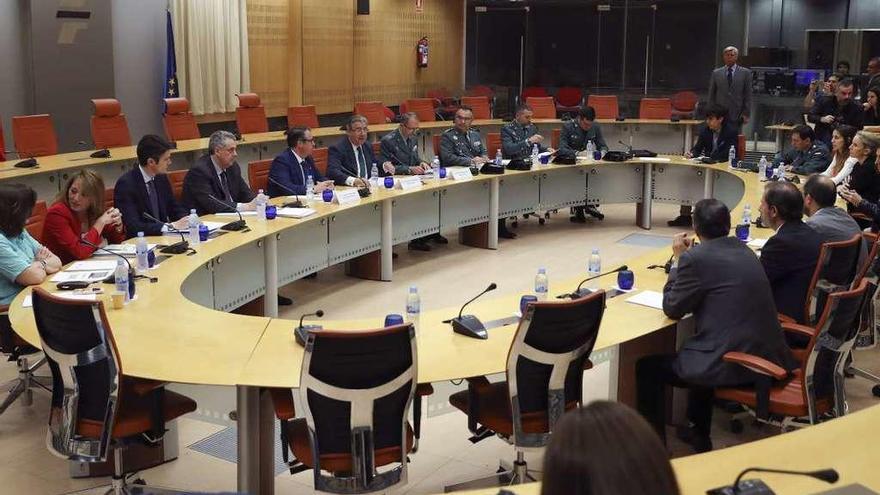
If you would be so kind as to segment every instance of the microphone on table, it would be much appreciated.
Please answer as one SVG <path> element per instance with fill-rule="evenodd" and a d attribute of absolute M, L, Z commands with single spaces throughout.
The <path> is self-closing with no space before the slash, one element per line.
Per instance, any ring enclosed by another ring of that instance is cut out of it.
<path fill-rule="evenodd" d="M 169 222 L 163 222 L 147 212 L 143 212 L 143 216 L 150 221 L 161 223 L 169 228 L 170 230 L 175 231 L 181 236 L 181 241 L 172 244 L 160 249 L 160 252 L 164 254 L 182 254 L 189 251 L 189 244 L 184 235 L 183 232 L 176 228 Z"/>
<path fill-rule="evenodd" d="M 663 265 L 653 264 L 648 266 L 647 268 L 650 269 L 662 268 L 666 274 L 670 273 L 672 266 L 674 258 L 674 252 L 669 258 Z"/>
<path fill-rule="evenodd" d="M 631 156 L 633 155 L 633 147 L 631 144 L 627 144 L 625 143 L 621 140 L 617 141 L 626 148 L 628 149 L 627 153 Z"/>
<path fill-rule="evenodd" d="M 299 345 L 305 346 L 305 342 L 307 341 L 309 333 L 314 331 L 318 331 L 322 329 L 322 325 L 308 325 L 304 326 L 303 323 L 304 318 L 310 316 L 315 316 L 319 318 L 323 317 L 324 311 L 320 309 L 312 313 L 307 313 L 302 315 L 299 321 L 299 325 L 295 328 L 294 332 L 296 341 Z"/>
<path fill-rule="evenodd" d="M 136 290 L 135 282 L 136 278 L 147 278 L 152 283 L 158 282 L 158 277 L 139 276 L 128 259 L 128 258 L 118 253 L 108 250 L 101 246 L 81 238 L 80 243 L 87 245 L 95 249 L 115 256 L 124 260 L 128 267 L 129 271 L 128 284 L 129 282 L 129 297 L 133 298 L 135 294 Z M 113 283 L 115 280 L 115 273 L 112 273 L 102 281 L 105 283 Z"/>
<path fill-rule="evenodd" d="M 733 485 L 713 489 L 706 491 L 707 495 L 734 495 L 738 494 L 755 495 L 773 494 L 774 492 L 762 481 L 757 479 L 747 480 L 741 483 L 741 479 L 747 472 L 760 472 L 806 476 L 814 478 L 831 484 L 836 483 L 839 479 L 839 473 L 834 469 L 825 469 L 813 471 L 800 471 L 773 469 L 755 467 L 751 467 L 744 470 L 738 475 Z"/>
<path fill-rule="evenodd" d="M 486 329 L 482 322 L 474 315 L 462 315 L 464 308 L 472 302 L 484 294 L 497 288 L 497 284 L 493 282 L 487 288 L 467 302 L 462 306 L 457 317 L 444 321 L 444 323 L 451 323 L 454 332 L 473 338 L 484 339 L 488 339 L 488 334 Z"/>
<path fill-rule="evenodd" d="M 303 204 L 300 200 L 297 193 L 285 185 L 271 177 L 272 176 L 267 176 L 268 181 L 274 184 L 288 192 L 292 194 L 296 199 L 292 202 L 286 203 L 281 206 L 283 207 L 303 208 Z"/>
<path fill-rule="evenodd" d="M 22 158 L 21 153 L 16 150 L 3 150 L 5 154 L 13 154 L 18 155 L 21 160 L 13 165 L 14 167 L 21 168 L 30 168 L 38 166 L 38 161 L 34 157 Z"/>
<path fill-rule="evenodd" d="M 90 158 L 110 158 L 111 156 L 109 149 L 103 148 L 104 149 L 97 150 L 90 154 Z M 77 145 L 81 147 L 81 150 L 85 151 L 89 148 L 89 144 L 82 140 L 77 142 Z"/>
<path fill-rule="evenodd" d="M 240 220 L 236 221 L 230 222 L 220 227 L 220 229 L 230 231 L 241 231 L 247 227 L 247 225 L 241 214 L 234 205 L 230 205 L 230 204 L 223 201 L 208 193 L 208 197 L 219 204 L 229 209 L 238 214 Z"/>
<path fill-rule="evenodd" d="M 581 291 L 582 286 L 587 282 L 604 276 L 629 269 L 627 265 L 622 265 L 617 268 L 594 276 L 589 277 L 581 281 L 574 292 L 557 296 L 558 299 L 568 298 L 575 299 L 579 298 L 586 294 L 582 294 Z M 587 290 L 587 293 L 589 293 L 593 291 Z"/>

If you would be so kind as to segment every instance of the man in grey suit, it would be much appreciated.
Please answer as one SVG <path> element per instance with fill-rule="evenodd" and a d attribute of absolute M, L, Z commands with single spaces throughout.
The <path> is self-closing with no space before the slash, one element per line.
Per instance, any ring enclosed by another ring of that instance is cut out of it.
<path fill-rule="evenodd" d="M 836 185 L 830 177 L 814 174 L 809 177 L 803 186 L 804 204 L 804 211 L 808 218 L 805 223 L 819 234 L 823 242 L 837 242 L 849 240 L 856 235 L 861 236 L 861 230 L 857 222 L 843 209 L 835 206 L 836 196 Z M 859 267 L 867 254 L 867 249 L 863 239 L 859 255 Z"/>
<path fill-rule="evenodd" d="M 702 243 L 698 245 L 684 233 L 677 234 L 673 241 L 674 262 L 664 289 L 663 310 L 669 318 L 680 319 L 692 312 L 697 333 L 686 340 L 677 354 L 655 355 L 640 359 L 636 365 L 638 409 L 655 428 L 661 438 L 665 439 L 666 385 L 689 388 L 687 415 L 693 426 L 692 446 L 698 452 L 712 450 L 710 439 L 713 389 L 722 386 L 740 386 L 754 383 L 758 375 L 738 365 L 722 361 L 726 352 L 742 352 L 758 356 L 789 370 L 794 369 L 796 364 L 785 342 L 778 319 L 769 282 L 758 259 L 744 243 L 730 236 L 730 212 L 723 203 L 715 199 L 703 199 L 696 204 L 693 212 L 695 232 Z"/>
<path fill-rule="evenodd" d="M 742 124 L 747 123 L 749 119 L 752 99 L 752 74 L 750 69 L 737 65 L 738 55 L 738 48 L 729 45 L 723 52 L 724 66 L 717 68 L 712 72 L 709 85 L 709 104 L 718 104 L 728 109 L 729 123 L 740 129 Z"/>

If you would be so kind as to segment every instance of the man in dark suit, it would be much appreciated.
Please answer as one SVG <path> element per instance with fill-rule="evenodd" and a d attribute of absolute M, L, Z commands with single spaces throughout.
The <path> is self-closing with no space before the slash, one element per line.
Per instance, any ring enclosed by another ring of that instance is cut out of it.
<path fill-rule="evenodd" d="M 334 181 L 336 185 L 345 186 L 352 186 L 360 188 L 368 187 L 368 181 L 370 177 L 372 166 L 376 161 L 371 146 L 366 143 L 368 132 L 367 121 L 365 117 L 356 114 L 351 116 L 345 126 L 346 136 L 330 147 L 328 153 L 328 177 Z M 385 163 L 378 167 L 378 173 L 381 177 L 389 174 L 385 171 Z"/>
<path fill-rule="evenodd" d="M 169 230 L 169 222 L 176 229 L 185 229 L 187 225 L 187 213 L 174 197 L 171 185 L 166 175 L 171 162 L 171 145 L 164 139 L 155 135 L 145 135 L 137 144 L 138 165 L 118 179 L 114 188 L 114 205 L 121 212 L 125 229 L 129 237 L 136 237 L 138 232 L 144 232 L 148 237 L 161 235 Z M 147 213 L 159 221 L 151 220 L 143 214 Z"/>
<path fill-rule="evenodd" d="M 725 65 L 714 70 L 710 78 L 709 89 L 709 103 L 720 105 L 728 109 L 729 124 L 734 125 L 738 133 L 742 124 L 748 123 L 752 98 L 752 72 L 747 68 L 737 65 L 738 55 L 738 48 L 729 45 L 723 52 L 723 59 Z"/>
<path fill-rule="evenodd" d="M 804 212 L 808 217 L 805 222 L 810 227 L 818 233 L 823 243 L 846 241 L 857 235 L 861 236 L 862 232 L 857 222 L 843 209 L 835 206 L 837 194 L 836 185 L 830 177 L 818 174 L 809 176 L 803 187 L 804 203 Z M 860 244 L 858 263 L 861 265 L 867 255 L 867 247 L 864 240 Z"/>
<path fill-rule="evenodd" d="M 816 138 L 830 148 L 833 130 L 839 125 L 844 124 L 861 129 L 863 126 L 864 112 L 862 107 L 853 101 L 854 93 L 854 85 L 851 79 L 844 79 L 838 83 L 835 93 L 818 99 L 808 114 L 807 118 L 809 122 L 815 123 L 815 130 Z"/>
<path fill-rule="evenodd" d="M 220 130 L 213 133 L 209 138 L 208 155 L 199 158 L 185 176 L 183 188 L 183 202 L 190 209 L 195 208 L 200 216 L 222 212 L 239 211 L 252 211 L 256 209 L 255 196 L 242 177 L 240 167 L 236 161 L 237 153 L 235 136 L 229 132 Z"/>
<path fill-rule="evenodd" d="M 268 185 L 268 196 L 273 197 L 291 195 L 303 195 L 307 194 L 306 185 L 308 176 L 313 177 L 314 193 L 321 193 L 326 189 L 333 189 L 333 181 L 325 179 L 323 175 L 317 170 L 312 155 L 314 148 L 314 139 L 309 128 L 303 127 L 293 127 L 288 130 L 286 134 L 288 148 L 275 157 L 270 167 Z"/>
<path fill-rule="evenodd" d="M 771 285 L 773 296 L 778 312 L 795 320 L 799 323 L 804 323 L 807 292 L 820 252 L 822 240 L 819 234 L 802 221 L 804 206 L 803 196 L 794 184 L 787 182 L 771 182 L 766 185 L 760 206 L 761 220 L 764 226 L 774 229 L 776 233 L 767 241 L 761 251 L 761 261 Z"/>
<path fill-rule="evenodd" d="M 730 235 L 730 212 L 724 204 L 714 198 L 698 201 L 694 209 L 694 227 L 701 242 L 698 246 L 684 233 L 677 234 L 673 241 L 674 262 L 664 289 L 663 310 L 669 318 L 680 319 L 692 312 L 697 333 L 686 340 L 677 354 L 647 356 L 637 362 L 637 408 L 665 440 L 666 385 L 689 388 L 687 417 L 693 424 L 692 446 L 699 452 L 711 450 L 711 425 L 713 389 L 722 386 L 739 386 L 753 383 L 757 375 L 738 365 L 724 362 L 722 358 L 726 352 L 743 352 L 759 356 L 788 369 L 794 369 L 795 363 L 783 337 L 773 301 L 769 282 L 756 257 L 746 245 Z"/>

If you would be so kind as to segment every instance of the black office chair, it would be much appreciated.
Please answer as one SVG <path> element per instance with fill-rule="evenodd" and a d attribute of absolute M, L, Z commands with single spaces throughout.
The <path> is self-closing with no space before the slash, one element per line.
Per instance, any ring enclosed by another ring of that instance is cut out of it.
<path fill-rule="evenodd" d="M 495 434 L 515 446 L 517 457 L 512 467 L 503 464 L 496 475 L 446 487 L 446 491 L 522 483 L 533 480 L 523 455 L 526 450 L 542 448 L 547 444 L 555 424 L 565 411 L 579 406 L 582 401 L 583 371 L 591 366 L 588 358 L 594 346 L 605 307 L 605 292 L 600 290 L 585 297 L 565 302 L 546 302 L 530 303 L 520 322 L 509 352 L 506 371 L 507 381 L 492 384 L 484 377 L 468 378 L 468 390 L 459 392 L 450 396 L 450 403 L 468 415 L 468 427 L 473 435 L 470 440 L 475 443 Z"/>
<path fill-rule="evenodd" d="M 29 345 L 14 332 L 9 322 L 7 305 L 2 305 L 0 309 L 0 353 L 7 355 L 7 360 L 17 363 L 18 377 L 6 385 L 9 391 L 0 405 L 0 416 L 15 402 L 20 399 L 23 406 L 30 406 L 33 401 L 33 391 L 35 386 L 51 393 L 51 382 L 48 377 L 35 375 L 35 371 L 47 363 L 45 357 L 35 357 L 39 350 Z"/>
<path fill-rule="evenodd" d="M 290 467 L 297 472 L 303 466 L 313 469 L 315 490 L 348 494 L 373 492 L 404 484 L 407 480 L 407 457 L 413 448 L 413 432 L 407 420 L 416 387 L 417 373 L 417 355 L 414 328 L 410 323 L 365 332 L 324 330 L 311 333 L 306 343 L 300 378 L 299 397 L 304 410 L 302 418 L 283 422 L 290 448 L 295 458 Z M 393 464 L 397 466 L 379 473 L 376 468 Z"/>
<path fill-rule="evenodd" d="M 196 403 L 189 398 L 165 389 L 163 382 L 126 377 L 102 302 L 65 299 L 56 297 L 38 287 L 33 289 L 33 304 L 35 320 L 52 375 L 54 384 L 46 444 L 52 453 L 60 457 L 81 462 L 105 462 L 111 454 L 115 462 L 110 492 L 119 495 L 133 492 L 150 493 L 143 485 L 130 489 L 126 482 L 122 450 L 134 441 L 157 446 L 165 432 L 165 423 L 196 409 Z M 175 493 L 164 489 L 163 493 Z"/>
<path fill-rule="evenodd" d="M 876 346 L 877 317 L 874 306 L 874 301 L 880 280 L 880 271 L 877 265 L 880 260 L 880 235 L 865 233 L 864 237 L 870 244 L 871 248 L 862 266 L 854 284 L 858 283 L 863 279 L 869 282 L 859 323 L 859 334 L 854 345 L 855 350 Z M 866 369 L 855 366 L 852 357 L 848 363 L 847 372 L 870 381 L 875 384 L 872 388 L 872 392 L 875 397 L 880 397 L 880 377 Z"/>
<path fill-rule="evenodd" d="M 824 302 L 829 294 L 850 289 L 859 272 L 859 256 L 863 242 L 861 234 L 857 234 L 847 241 L 823 243 L 816 269 L 813 275 L 808 296 L 807 306 L 805 309 L 808 323 L 815 324 L 822 313 Z"/>

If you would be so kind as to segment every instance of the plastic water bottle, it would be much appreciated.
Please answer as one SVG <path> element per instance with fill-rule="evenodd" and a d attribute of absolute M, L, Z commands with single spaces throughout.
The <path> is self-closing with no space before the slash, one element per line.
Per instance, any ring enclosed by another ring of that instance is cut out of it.
<path fill-rule="evenodd" d="M 535 294 L 539 301 L 543 301 L 547 300 L 548 293 L 549 289 L 549 283 L 545 268 L 539 268 L 535 278 Z"/>
<path fill-rule="evenodd" d="M 129 269 L 127 263 L 122 259 L 118 259 L 116 268 L 114 273 L 115 285 L 115 289 L 117 292 L 121 292 L 125 294 L 125 300 L 127 303 L 130 299 L 129 286 Z"/>
<path fill-rule="evenodd" d="M 374 191 L 378 188 L 379 169 L 377 163 L 374 162 L 371 169 L 369 181 L 371 190 Z"/>
<path fill-rule="evenodd" d="M 758 165 L 758 169 L 759 181 L 767 181 L 767 173 L 768 163 L 766 159 L 765 155 L 762 155 Z"/>
<path fill-rule="evenodd" d="M 736 149 L 734 145 L 731 145 L 729 152 L 728 158 L 729 168 L 733 169 L 734 167 L 735 169 L 736 161 Z"/>
<path fill-rule="evenodd" d="M 188 219 L 189 243 L 192 246 L 198 245 L 200 242 L 199 229 L 200 221 L 195 209 L 191 209 Z"/>
<path fill-rule="evenodd" d="M 436 155 L 435 154 L 431 163 L 432 169 L 437 170 L 440 168 L 440 161 L 438 156 Z"/>
<path fill-rule="evenodd" d="M 406 302 L 406 313 L 407 321 L 416 325 L 417 325 L 420 313 L 420 297 L 416 286 L 410 286 Z"/>
<path fill-rule="evenodd" d="M 259 189 L 256 198 L 256 205 L 257 221 L 266 221 L 266 215 L 265 215 L 268 198 L 264 193 L 263 189 Z"/>
<path fill-rule="evenodd" d="M 746 242 L 749 240 L 749 235 L 751 220 L 751 209 L 750 205 L 746 204 L 743 209 L 742 218 L 740 224 L 736 226 L 735 233 L 736 237 L 741 241 Z"/>
<path fill-rule="evenodd" d="M 148 256 L 148 246 L 147 241 L 144 235 L 144 232 L 141 231 L 137 233 L 136 252 L 137 268 L 138 272 L 143 273 L 147 271 L 149 267 Z"/>
<path fill-rule="evenodd" d="M 309 174 L 306 181 L 306 198 L 308 202 L 312 201 L 314 197 L 314 180 L 313 175 Z"/>
<path fill-rule="evenodd" d="M 499 148 L 496 153 L 495 158 L 495 165 L 499 167 L 503 166 L 503 159 L 501 149 Z"/>
<path fill-rule="evenodd" d="M 751 208 L 749 204 L 746 204 L 743 209 L 742 219 L 742 223 L 746 225 L 750 225 L 751 223 Z"/>
<path fill-rule="evenodd" d="M 594 157 L 595 146 L 592 140 L 589 140 L 586 146 L 585 152 L 588 160 L 592 161 Z"/>
<path fill-rule="evenodd" d="M 531 152 L 531 159 L 533 164 L 538 164 L 539 155 L 540 153 L 539 148 L 537 144 L 533 144 Z"/>
<path fill-rule="evenodd" d="M 588 272 L 588 277 L 594 277 L 598 276 L 601 272 L 601 261 L 600 252 L 598 248 L 593 248 L 592 253 L 589 259 Z M 594 289 L 598 289 L 598 281 L 594 280 L 589 282 L 589 288 Z"/>

